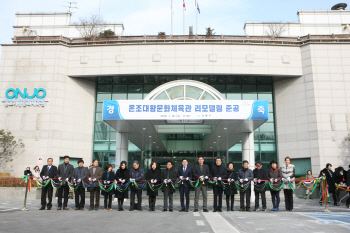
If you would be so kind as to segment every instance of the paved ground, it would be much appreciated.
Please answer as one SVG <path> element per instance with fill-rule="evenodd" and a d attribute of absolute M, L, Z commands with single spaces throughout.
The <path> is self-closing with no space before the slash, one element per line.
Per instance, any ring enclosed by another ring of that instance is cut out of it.
<path fill-rule="evenodd" d="M 40 204 L 40 200 L 28 201 L 27 207 L 30 211 L 19 211 L 23 206 L 23 202 L 14 201 L 10 202 L 0 202 L 0 233 L 13 232 L 36 232 L 40 229 L 46 232 L 52 232 L 50 229 L 61 232 L 91 232 L 97 230 L 104 233 L 120 231 L 133 232 L 158 232 L 162 231 L 171 232 L 215 233 L 232 232 L 258 232 L 283 231 L 283 233 L 294 232 L 307 233 L 335 232 L 340 233 L 344 232 L 348 233 L 350 229 L 350 209 L 346 209 L 345 206 L 330 206 L 331 213 L 322 213 L 323 207 L 319 206 L 318 200 L 294 199 L 295 204 L 293 213 L 284 211 L 284 204 L 283 199 L 280 206 L 281 211 L 277 212 L 268 211 L 266 212 L 243 212 L 237 211 L 239 206 L 238 200 L 235 203 L 235 211 L 231 212 L 213 213 L 214 212 L 204 213 L 201 211 L 193 214 L 193 199 L 191 199 L 191 207 L 189 213 L 179 213 L 179 198 L 177 193 L 175 200 L 175 212 L 162 213 L 162 206 L 161 195 L 157 198 L 156 212 L 148 212 L 148 201 L 144 195 L 143 204 L 144 211 L 135 211 L 131 212 L 127 211 L 129 205 L 126 203 L 124 212 L 119 212 L 115 210 L 108 212 L 104 212 L 102 206 L 98 212 L 85 210 L 83 211 L 74 211 L 74 200 L 69 200 L 69 211 L 57 211 L 56 198 L 54 201 L 54 206 L 53 210 L 47 211 L 39 211 Z M 267 199 L 268 209 L 271 209 L 271 200 Z M 113 202 L 113 208 L 116 208 L 118 202 Z M 209 200 L 210 206 L 213 200 Z"/>

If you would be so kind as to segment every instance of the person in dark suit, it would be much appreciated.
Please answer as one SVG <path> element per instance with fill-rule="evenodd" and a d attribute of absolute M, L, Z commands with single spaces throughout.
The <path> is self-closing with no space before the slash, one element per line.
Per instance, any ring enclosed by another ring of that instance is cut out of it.
<path fill-rule="evenodd" d="M 267 172 L 263 167 L 262 163 L 259 159 L 256 163 L 256 167 L 253 171 L 254 179 L 254 183 L 261 187 L 264 185 L 266 180 L 268 180 L 268 177 Z M 261 196 L 262 202 L 262 211 L 266 211 L 267 206 L 266 205 L 266 198 L 265 191 L 266 193 L 266 188 L 264 188 L 259 192 L 255 191 L 255 210 L 253 211 L 259 211 L 259 196 Z"/>
<path fill-rule="evenodd" d="M 68 202 L 68 198 L 69 188 L 67 181 L 71 179 L 73 175 L 74 167 L 70 164 L 69 163 L 69 159 L 70 157 L 66 155 L 65 157 L 64 155 L 64 163 L 58 166 L 58 171 L 56 177 L 57 175 L 58 179 L 62 184 L 61 188 L 58 189 L 58 206 L 57 210 L 61 210 L 62 206 L 62 195 L 64 191 L 64 198 L 63 209 L 65 210 L 69 210 L 67 206 Z"/>
<path fill-rule="evenodd" d="M 51 182 L 50 178 L 55 178 L 57 174 L 57 167 L 52 165 L 53 161 L 53 159 L 52 158 L 48 158 L 47 161 L 47 165 L 44 165 L 42 169 L 41 168 L 40 178 L 41 176 L 43 180 L 43 184 L 47 182 Z M 46 204 L 46 193 L 48 196 L 47 210 L 51 210 L 52 206 L 52 202 L 53 188 L 51 184 L 46 185 L 48 186 L 42 188 L 41 201 L 41 208 L 38 210 L 45 210 Z"/>
<path fill-rule="evenodd" d="M 173 212 L 173 194 L 175 191 L 175 190 L 171 184 L 171 182 L 175 180 L 177 178 L 176 173 L 176 172 L 173 168 L 172 170 L 173 163 L 170 161 L 167 162 L 167 167 L 166 169 L 162 171 L 162 175 L 161 178 L 164 182 L 165 183 L 162 188 L 162 190 L 164 193 L 164 207 L 163 212 L 167 211 L 168 205 L 168 198 L 169 200 L 169 211 L 172 212 Z"/>
<path fill-rule="evenodd" d="M 32 172 L 30 171 L 30 167 L 27 167 L 25 171 L 24 169 L 24 175 L 27 176 L 33 176 Z"/>
<path fill-rule="evenodd" d="M 180 180 L 179 186 L 180 196 L 181 208 L 180 212 L 188 212 L 190 200 L 189 199 L 189 193 L 191 186 L 189 179 L 190 178 L 192 177 L 192 169 L 186 165 L 188 165 L 188 160 L 185 158 L 182 159 L 182 165 L 184 166 L 179 167 L 177 174 L 177 176 Z M 184 194 L 186 197 L 186 205 L 185 207 L 184 200 Z"/>
<path fill-rule="evenodd" d="M 146 176 L 146 180 L 151 181 L 151 183 L 152 189 L 156 185 L 160 183 L 161 176 L 161 172 L 159 168 L 159 166 L 154 160 L 152 163 L 151 161 L 150 169 L 147 171 Z M 158 195 L 158 191 L 156 190 L 152 190 L 147 184 L 147 194 L 149 197 L 149 211 L 155 211 L 155 208 L 156 198 Z"/>
<path fill-rule="evenodd" d="M 204 158 L 201 156 L 198 157 L 198 163 L 200 164 L 196 164 L 193 169 L 193 175 L 199 182 L 198 186 L 195 189 L 195 201 L 194 208 L 195 206 L 194 212 L 198 212 L 199 201 L 199 197 L 200 191 L 202 191 L 203 201 L 203 212 L 208 212 L 207 205 L 207 191 L 208 179 L 210 175 L 210 171 L 208 165 L 204 164 Z"/>
<path fill-rule="evenodd" d="M 78 183 L 78 187 L 77 188 L 74 192 L 75 192 L 75 203 L 76 209 L 74 210 L 84 210 L 85 200 L 85 189 L 82 183 L 82 182 L 88 178 L 88 168 L 86 167 L 84 167 L 84 162 L 81 158 L 79 161 L 78 159 L 78 167 L 74 169 L 73 176 L 73 180 Z M 80 204 L 79 201 L 79 195 L 81 197 Z"/>
<path fill-rule="evenodd" d="M 137 189 L 133 182 L 136 181 L 134 182 L 138 185 L 136 186 L 140 186 L 144 183 L 140 180 L 143 180 L 144 175 L 144 171 L 143 168 L 141 168 L 138 161 L 136 159 L 133 163 L 133 167 L 130 171 L 130 178 L 131 186 L 130 191 L 131 189 L 130 196 L 130 207 L 129 211 L 133 211 L 135 208 L 135 193 L 137 196 L 137 207 L 136 207 L 139 211 L 143 211 L 142 206 L 142 189 Z"/>
<path fill-rule="evenodd" d="M 228 174 L 227 173 L 227 169 L 223 166 L 222 165 L 222 159 L 219 157 L 217 157 L 216 160 L 216 165 L 212 167 L 211 173 L 211 177 L 217 182 L 213 184 L 214 204 L 214 212 L 219 211 L 217 212 L 222 212 L 222 203 L 223 185 L 223 179 L 227 179 Z M 218 198 L 219 196 L 219 200 L 217 200 Z"/>
<path fill-rule="evenodd" d="M 121 182 L 118 184 L 122 184 L 124 186 L 127 180 L 128 181 L 130 178 L 130 173 L 126 165 L 126 161 L 122 161 L 119 168 L 116 173 L 115 176 L 115 180 Z M 123 207 L 124 199 L 127 198 L 128 198 L 128 190 L 123 191 L 125 192 L 120 192 L 116 190 L 115 195 L 116 198 L 118 198 L 118 211 L 122 211 L 124 210 Z"/>
<path fill-rule="evenodd" d="M 98 167 L 98 159 L 94 159 L 93 162 L 93 167 L 89 168 L 88 171 L 88 175 L 90 184 L 93 184 L 91 183 L 101 179 L 103 174 L 103 169 L 100 167 Z M 89 210 L 91 211 L 95 209 L 95 211 L 98 211 L 99 207 L 100 195 L 100 188 L 97 183 L 95 187 L 90 190 L 90 208 Z M 96 197 L 96 201 L 95 199 Z"/>
<path fill-rule="evenodd" d="M 110 188 L 110 185 L 113 185 L 115 175 L 113 171 L 112 170 L 112 166 L 111 164 L 107 164 L 105 168 L 105 172 L 103 174 L 101 179 L 103 180 L 105 186 L 105 190 L 106 189 Z M 107 192 L 102 190 L 101 193 L 104 197 L 104 211 L 111 211 L 112 209 L 112 199 L 115 189 L 114 191 L 114 187 L 109 191 Z M 108 204 L 107 206 L 107 202 L 108 200 Z M 108 206 L 108 210 L 107 208 Z"/>

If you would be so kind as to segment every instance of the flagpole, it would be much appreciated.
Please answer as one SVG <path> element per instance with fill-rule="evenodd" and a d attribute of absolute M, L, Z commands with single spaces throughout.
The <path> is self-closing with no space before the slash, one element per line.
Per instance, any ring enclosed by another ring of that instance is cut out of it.
<path fill-rule="evenodd" d="M 173 35 L 173 0 L 171 0 L 171 35 Z"/>
<path fill-rule="evenodd" d="M 198 35 L 198 5 L 197 0 L 196 1 L 196 35 Z"/>
<path fill-rule="evenodd" d="M 185 35 L 185 9 L 187 8 L 183 7 L 183 35 Z"/>

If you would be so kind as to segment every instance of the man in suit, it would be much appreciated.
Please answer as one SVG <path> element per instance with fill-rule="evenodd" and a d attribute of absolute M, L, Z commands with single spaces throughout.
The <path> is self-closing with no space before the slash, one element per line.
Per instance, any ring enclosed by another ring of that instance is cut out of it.
<path fill-rule="evenodd" d="M 101 179 L 103 174 L 103 169 L 100 167 L 98 167 L 98 159 L 94 159 L 93 162 L 93 167 L 89 168 L 88 171 L 88 175 L 90 183 L 92 181 L 94 182 Z M 98 184 L 96 184 L 96 185 L 90 192 L 90 211 L 95 209 L 95 211 L 98 211 L 100 198 L 100 188 Z M 96 196 L 96 200 L 95 202 L 95 198 Z"/>
<path fill-rule="evenodd" d="M 214 212 L 219 211 L 217 212 L 222 212 L 222 204 L 223 184 L 223 179 L 227 179 L 228 174 L 227 173 L 227 169 L 223 166 L 222 165 L 222 159 L 219 157 L 216 158 L 216 163 L 213 167 L 211 171 L 211 177 L 217 182 L 213 184 L 214 204 Z M 219 196 L 219 201 L 218 199 Z"/>
<path fill-rule="evenodd" d="M 195 206 L 194 212 L 198 212 L 199 200 L 200 191 L 202 191 L 203 201 L 203 212 L 208 212 L 207 205 L 207 190 L 208 178 L 210 175 L 210 173 L 208 165 L 204 164 L 204 158 L 201 156 L 198 157 L 198 163 L 200 164 L 196 164 L 193 169 L 193 176 L 199 180 L 199 184 L 198 185 L 195 189 L 195 201 L 194 208 Z"/>
<path fill-rule="evenodd" d="M 179 167 L 177 174 L 177 176 L 180 180 L 179 186 L 180 196 L 181 208 L 180 212 L 188 212 L 189 206 L 189 201 L 190 203 L 189 197 L 189 193 L 191 186 L 189 179 L 190 178 L 192 177 L 192 169 L 186 165 L 188 165 L 188 160 L 185 158 L 182 159 L 182 165 L 184 166 Z M 184 200 L 184 195 L 186 195 L 186 205 L 185 207 Z"/>
<path fill-rule="evenodd" d="M 53 161 L 53 159 L 52 158 L 48 158 L 47 161 L 47 165 L 44 165 L 40 173 L 40 177 L 41 176 L 43 180 L 43 184 L 47 182 L 51 182 L 50 178 L 55 178 L 57 173 L 57 167 L 52 165 Z M 48 197 L 47 210 L 51 210 L 52 206 L 52 200 L 53 188 L 51 184 L 49 184 L 42 188 L 41 201 L 41 208 L 38 210 L 45 210 L 46 204 L 46 194 L 48 194 Z"/>
<path fill-rule="evenodd" d="M 254 177 L 253 171 L 250 169 L 249 168 L 249 162 L 246 160 L 245 159 L 242 163 L 243 167 L 239 170 L 238 174 L 238 178 L 240 182 L 242 187 L 246 187 L 248 184 L 248 188 L 244 192 L 240 192 L 240 211 L 251 211 L 250 208 L 251 186 L 250 188 L 251 183 L 251 179 L 252 181 Z M 246 207 L 244 207 L 244 200 L 246 196 Z"/>
<path fill-rule="evenodd" d="M 67 206 L 68 202 L 69 187 L 67 182 L 71 179 L 73 175 L 74 167 L 70 164 L 69 163 L 69 158 L 71 158 L 67 155 L 62 159 L 64 159 L 64 163 L 59 165 L 57 175 L 58 179 L 62 184 L 61 188 L 58 189 L 58 206 L 57 210 L 61 210 L 62 208 L 62 195 L 64 191 L 64 198 L 63 209 L 65 210 L 69 210 Z"/>
<path fill-rule="evenodd" d="M 173 165 L 171 161 L 169 161 L 168 160 L 166 169 L 162 171 L 161 178 L 164 181 L 165 185 L 163 185 L 162 190 L 164 193 L 164 207 L 163 212 L 167 211 L 168 209 L 168 198 L 169 200 L 169 211 L 172 212 L 173 212 L 173 194 L 175 191 L 171 183 L 173 181 L 177 178 L 176 175 L 176 171 L 173 169 L 172 168 Z"/>
<path fill-rule="evenodd" d="M 84 210 L 85 200 L 85 189 L 82 183 L 82 182 L 88 178 L 88 168 L 86 167 L 84 167 L 84 162 L 81 158 L 79 161 L 78 159 L 78 167 L 75 168 L 73 174 L 73 181 L 77 183 L 78 185 L 77 189 L 75 191 L 75 201 L 76 209 L 74 210 Z M 80 204 L 79 201 L 79 195 L 81 198 Z"/>

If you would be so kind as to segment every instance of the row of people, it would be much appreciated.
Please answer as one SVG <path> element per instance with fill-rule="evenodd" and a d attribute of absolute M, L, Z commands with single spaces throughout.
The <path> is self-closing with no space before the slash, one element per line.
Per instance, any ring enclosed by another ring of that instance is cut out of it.
<path fill-rule="evenodd" d="M 277 161 L 271 161 L 271 167 L 269 171 L 263 169 L 261 161 L 257 161 L 255 170 L 250 170 L 248 161 L 243 161 L 242 166 L 238 173 L 234 171 L 233 163 L 229 162 L 226 167 L 222 165 L 221 157 L 216 158 L 215 164 L 210 171 L 208 165 L 204 164 L 204 158 L 200 156 L 197 163 L 193 169 L 189 167 L 187 159 L 182 159 L 182 166 L 178 168 L 177 172 L 173 169 L 173 165 L 171 161 L 167 162 L 167 167 L 162 172 L 156 162 L 152 162 L 149 170 L 147 171 L 145 179 L 151 181 L 152 186 L 159 184 L 163 180 L 165 184 L 162 188 L 164 195 L 163 211 L 173 211 L 173 195 L 175 190 L 169 182 L 179 179 L 179 187 L 181 207 L 181 212 L 188 212 L 190 203 L 189 194 L 191 186 L 189 178 L 194 177 L 199 177 L 200 181 L 195 188 L 194 212 L 198 211 L 199 205 L 199 197 L 201 192 L 203 197 L 203 211 L 208 213 L 207 202 L 207 189 L 209 177 L 217 181 L 212 184 L 214 197 L 214 212 L 218 211 L 222 212 L 222 204 L 223 194 L 226 194 L 226 205 L 228 211 L 234 211 L 234 195 L 238 193 L 235 185 L 230 185 L 224 188 L 223 180 L 238 181 L 245 190 L 240 193 L 240 211 L 250 211 L 250 203 L 251 191 L 250 184 L 253 179 L 259 186 L 264 187 L 265 180 L 269 180 L 273 186 L 279 187 L 284 179 L 289 180 L 294 186 L 295 172 L 295 168 L 288 156 L 285 160 L 285 165 L 280 169 L 277 165 Z M 62 209 L 67 210 L 69 186 L 68 185 L 68 180 L 76 180 L 78 185 L 75 191 L 75 198 L 76 210 L 84 210 L 85 202 L 85 189 L 81 181 L 86 180 L 93 182 L 98 180 L 102 180 L 110 183 L 116 180 L 124 184 L 128 181 L 135 181 L 136 185 L 139 186 L 143 185 L 144 171 L 139 165 L 138 161 L 134 161 L 133 167 L 129 172 L 125 161 L 121 162 L 120 167 L 115 174 L 112 170 L 112 166 L 108 164 L 104 173 L 102 168 L 98 166 L 98 160 L 95 159 L 91 168 L 84 167 L 84 160 L 78 160 L 78 167 L 74 168 L 69 162 L 69 156 L 64 156 L 64 163 L 56 167 L 52 165 L 53 160 L 49 158 L 46 165 L 42 168 L 40 175 L 44 180 L 56 178 L 61 181 L 62 187 L 58 189 L 58 210 Z M 105 210 L 112 210 L 112 198 L 114 194 L 118 200 L 118 210 L 124 210 L 123 206 L 124 200 L 129 195 L 128 191 L 122 192 L 111 190 L 107 192 L 103 190 L 102 191 L 98 185 L 93 188 L 88 188 L 90 192 L 90 210 L 99 210 L 100 192 L 104 197 L 104 204 Z M 132 185 L 130 187 L 130 212 L 135 209 L 142 210 L 142 189 Z M 40 210 L 48 209 L 52 209 L 52 194 L 53 190 L 51 184 L 43 187 L 41 205 Z M 293 207 L 293 192 L 288 183 L 285 183 L 283 188 L 285 197 L 286 211 L 292 211 Z M 266 205 L 265 188 L 259 191 L 255 191 L 255 211 L 259 211 L 259 202 L 260 196 L 262 201 L 262 211 L 266 210 Z M 154 211 L 158 192 L 147 185 L 147 194 L 149 197 L 149 210 Z M 279 191 L 271 191 L 273 206 L 272 211 L 279 211 L 279 201 L 280 203 Z M 46 203 L 46 193 L 48 193 L 48 203 Z M 137 204 L 135 204 L 135 195 L 137 198 Z M 62 204 L 62 195 L 64 201 Z"/>

